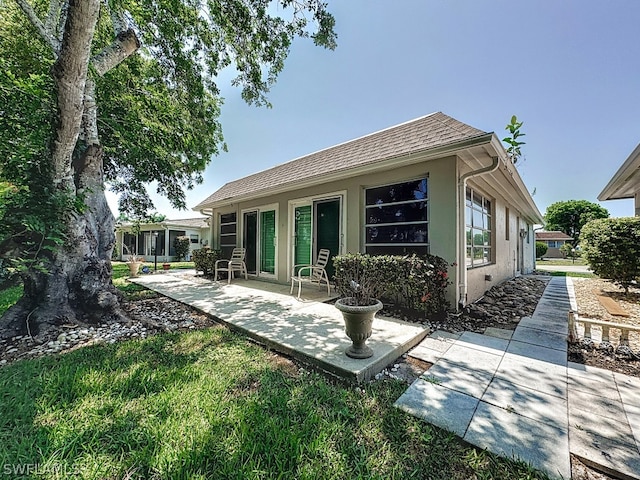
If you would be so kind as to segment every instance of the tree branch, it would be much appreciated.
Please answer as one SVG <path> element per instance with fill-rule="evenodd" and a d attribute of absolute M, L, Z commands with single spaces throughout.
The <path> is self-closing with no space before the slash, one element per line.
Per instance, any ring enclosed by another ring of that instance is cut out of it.
<path fill-rule="evenodd" d="M 53 74 L 56 84 L 58 107 L 58 121 L 52 154 L 54 170 L 54 183 L 61 184 L 63 189 L 73 189 L 73 177 L 71 169 L 72 155 L 79 135 L 84 107 L 84 97 L 91 46 L 98 17 L 100 4 L 99 0 L 71 0 L 69 3 L 68 18 L 65 24 L 65 30 L 58 60 L 54 63 Z"/>
<path fill-rule="evenodd" d="M 38 17 L 30 4 L 25 0 L 15 0 L 18 5 L 24 13 L 29 21 L 37 31 L 39 35 L 52 49 L 57 58 L 60 48 L 60 43 L 50 30 L 49 32 Z M 49 11 L 51 14 L 51 6 Z"/>
<path fill-rule="evenodd" d="M 139 49 L 141 45 L 133 29 L 129 29 L 119 33 L 113 43 L 105 48 L 99 53 L 92 58 L 92 65 L 98 75 L 102 76 L 115 67 Z"/>

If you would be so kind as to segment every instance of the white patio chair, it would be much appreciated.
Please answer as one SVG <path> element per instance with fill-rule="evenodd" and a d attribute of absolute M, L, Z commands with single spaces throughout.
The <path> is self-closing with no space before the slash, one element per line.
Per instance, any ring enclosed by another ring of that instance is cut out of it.
<path fill-rule="evenodd" d="M 292 294 L 296 282 L 298 285 L 298 293 L 297 298 L 300 298 L 302 282 L 317 283 L 321 289 L 323 282 L 327 287 L 327 295 L 330 295 L 330 285 L 328 276 L 325 268 L 328 262 L 330 255 L 330 250 L 326 249 L 321 249 L 318 253 L 317 259 L 315 265 L 303 264 L 294 265 L 292 269 L 291 278 L 291 285 L 290 294 Z M 309 276 L 303 276 L 303 272 L 309 270 Z"/>
<path fill-rule="evenodd" d="M 215 261 L 215 270 L 214 277 L 217 281 L 219 272 L 227 272 L 228 278 L 228 285 L 231 281 L 235 271 L 239 272 L 244 275 L 245 279 L 248 279 L 248 274 L 245 262 L 246 249 L 237 247 L 233 249 L 232 254 L 230 259 L 223 259 Z M 227 266 L 222 266 L 225 262 Z"/>

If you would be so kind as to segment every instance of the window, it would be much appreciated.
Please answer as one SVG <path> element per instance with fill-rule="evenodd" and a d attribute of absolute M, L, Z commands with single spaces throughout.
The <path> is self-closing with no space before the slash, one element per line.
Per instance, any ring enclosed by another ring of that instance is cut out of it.
<path fill-rule="evenodd" d="M 219 234 L 220 243 L 219 244 L 223 258 L 230 258 L 233 250 L 237 245 L 236 240 L 237 225 L 236 220 L 236 212 L 220 215 Z"/>
<path fill-rule="evenodd" d="M 123 243 L 122 254 L 124 255 L 137 254 L 137 238 L 133 233 L 123 232 Z"/>
<path fill-rule="evenodd" d="M 406 182 L 365 189 L 365 249 L 368 254 L 428 254 L 428 211 L 427 178 L 423 178 Z"/>
<path fill-rule="evenodd" d="M 198 244 L 199 242 L 199 235 L 195 234 L 190 234 L 190 243 L 194 244 Z"/>
<path fill-rule="evenodd" d="M 488 264 L 492 262 L 492 222 L 491 218 L 492 214 L 492 202 L 474 189 L 467 187 L 466 192 L 465 213 L 466 235 L 466 264 L 468 268 Z"/>

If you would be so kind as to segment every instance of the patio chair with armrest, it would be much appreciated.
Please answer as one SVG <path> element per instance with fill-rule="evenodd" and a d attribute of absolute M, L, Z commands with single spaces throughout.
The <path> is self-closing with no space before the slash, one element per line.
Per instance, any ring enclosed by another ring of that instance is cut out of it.
<path fill-rule="evenodd" d="M 227 272 L 228 278 L 228 285 L 231 281 L 231 279 L 236 271 L 244 275 L 245 279 L 248 279 L 248 274 L 245 262 L 246 249 L 237 247 L 234 248 L 230 259 L 223 259 L 215 261 L 215 270 L 214 277 L 217 282 L 218 278 L 218 272 Z"/>
<path fill-rule="evenodd" d="M 330 250 L 326 249 L 321 249 L 318 253 L 316 263 L 312 265 L 308 264 L 293 265 L 291 276 L 291 285 L 290 294 L 292 294 L 296 281 L 298 285 L 298 293 L 297 298 L 300 298 L 302 282 L 317 283 L 320 288 L 322 288 L 323 283 L 326 284 L 327 290 L 327 295 L 330 295 L 330 285 L 328 275 L 325 268 L 328 262 L 330 255 Z M 302 274 L 308 271 L 308 276 Z"/>

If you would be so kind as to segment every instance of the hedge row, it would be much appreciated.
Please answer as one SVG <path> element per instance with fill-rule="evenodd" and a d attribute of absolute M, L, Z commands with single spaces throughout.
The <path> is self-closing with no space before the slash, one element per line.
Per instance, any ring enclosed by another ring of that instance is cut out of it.
<path fill-rule="evenodd" d="M 440 257 L 429 255 L 420 256 L 414 255 L 406 256 L 378 255 L 374 256 L 358 253 L 337 256 L 333 258 L 335 269 L 334 281 L 338 292 L 343 296 L 352 296 L 354 291 L 354 282 L 360 286 L 362 295 L 393 302 L 396 305 L 423 312 L 428 316 L 440 313 L 449 308 L 449 303 L 446 299 L 446 290 L 449 283 L 447 268 L 449 264 Z"/>
<path fill-rule="evenodd" d="M 603 278 L 608 279 L 621 286 L 628 292 L 629 287 L 638 285 L 640 278 L 640 217 L 623 217 L 592 220 L 582 228 L 580 236 L 580 244 L 583 256 L 595 274 Z"/>

